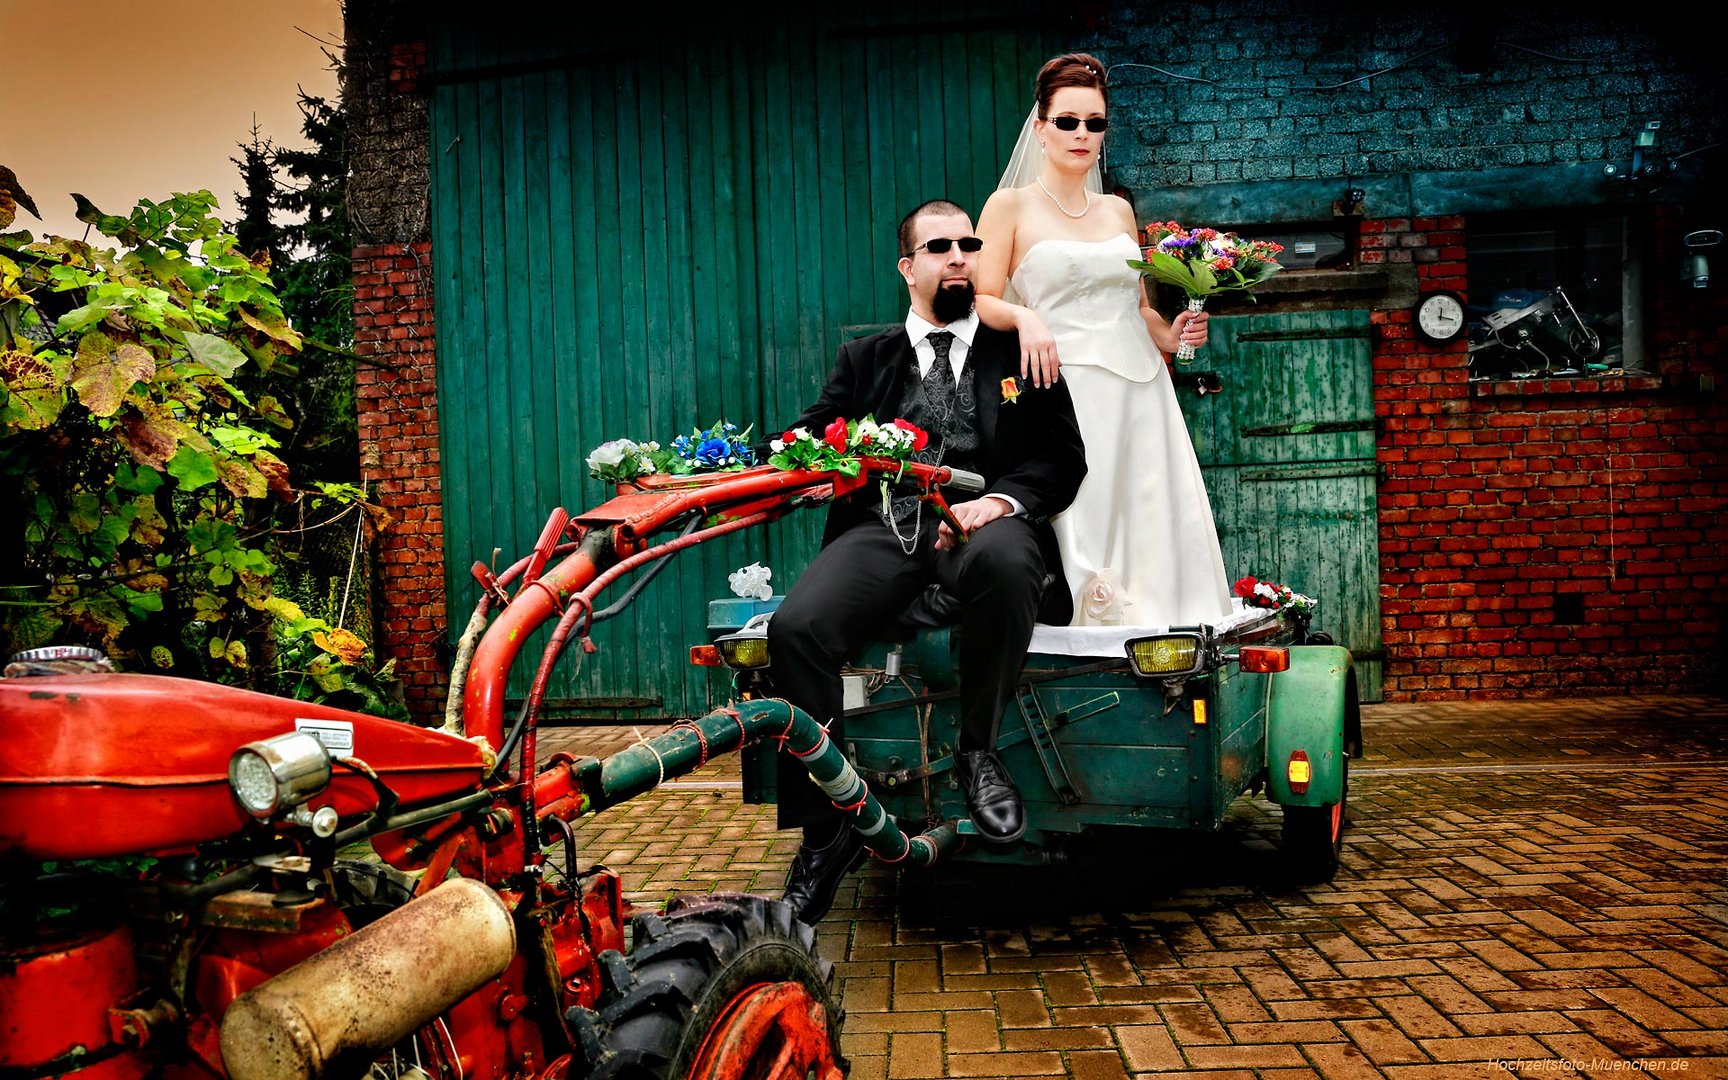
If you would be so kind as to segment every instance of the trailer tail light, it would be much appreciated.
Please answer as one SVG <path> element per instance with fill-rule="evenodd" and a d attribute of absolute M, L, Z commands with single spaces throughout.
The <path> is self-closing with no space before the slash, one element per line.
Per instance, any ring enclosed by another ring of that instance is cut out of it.
<path fill-rule="evenodd" d="M 1240 652 L 1239 664 L 1242 671 L 1256 673 L 1273 673 L 1286 671 L 1289 667 L 1289 649 L 1284 647 L 1262 646 L 1244 646 Z"/>
<path fill-rule="evenodd" d="M 1127 655 L 1136 673 L 1141 676 L 1171 677 L 1191 674 L 1199 670 L 1205 658 L 1200 636 L 1196 634 L 1167 634 L 1154 637 L 1132 639 L 1126 643 Z"/>
<path fill-rule="evenodd" d="M 689 656 L 689 663 L 695 666 L 716 667 L 724 665 L 718 649 L 715 645 L 699 645 L 690 647 Z"/>
<path fill-rule="evenodd" d="M 1291 791 L 1298 795 L 1304 794 L 1312 779 L 1313 769 L 1305 750 L 1296 750 L 1291 755 L 1287 764 L 1287 779 Z"/>

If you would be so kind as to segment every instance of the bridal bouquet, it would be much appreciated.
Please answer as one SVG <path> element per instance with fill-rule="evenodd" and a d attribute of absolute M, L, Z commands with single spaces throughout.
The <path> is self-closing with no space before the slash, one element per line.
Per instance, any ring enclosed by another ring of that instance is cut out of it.
<path fill-rule="evenodd" d="M 1228 291 L 1247 292 L 1283 267 L 1275 260 L 1283 245 L 1263 240 L 1243 240 L 1234 233 L 1205 228 L 1189 230 L 1175 222 L 1155 222 L 1145 226 L 1144 260 L 1128 260 L 1130 267 L 1155 280 L 1185 291 L 1189 311 L 1202 311 L 1206 297 Z M 1184 363 L 1191 361 L 1195 351 L 1184 343 L 1178 348 L 1177 361 Z"/>

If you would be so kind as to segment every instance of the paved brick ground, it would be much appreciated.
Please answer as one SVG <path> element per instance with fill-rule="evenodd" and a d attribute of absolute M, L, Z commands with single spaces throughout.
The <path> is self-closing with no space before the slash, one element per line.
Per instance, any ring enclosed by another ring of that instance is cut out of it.
<path fill-rule="evenodd" d="M 1344 866 L 1330 886 L 1286 887 L 1274 873 L 1279 811 L 1258 799 L 1240 802 L 1218 835 L 1191 842 L 1136 838 L 1106 867 L 1067 866 L 961 882 L 872 864 L 848 881 L 819 931 L 825 953 L 837 961 L 847 1014 L 844 1043 L 855 1080 L 1051 1076 L 1096 1080 L 1154 1074 L 1216 1079 L 1620 1075 L 1728 1078 L 1728 700 L 1649 698 L 1364 707 L 1366 757 L 1353 768 Z M 719 762 L 580 826 L 581 860 L 614 866 L 635 902 L 655 905 L 676 891 L 743 890 L 778 895 L 796 840 L 773 829 L 772 808 L 741 805 L 735 761 Z M 544 729 L 541 748 L 605 755 L 636 739 L 629 728 Z"/>

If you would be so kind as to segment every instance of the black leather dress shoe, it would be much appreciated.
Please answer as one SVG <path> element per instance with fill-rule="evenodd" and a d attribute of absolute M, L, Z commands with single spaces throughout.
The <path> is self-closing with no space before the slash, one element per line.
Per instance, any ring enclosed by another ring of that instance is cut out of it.
<path fill-rule="evenodd" d="M 838 835 L 824 847 L 813 847 L 808 844 L 801 845 L 794 858 L 782 899 L 789 903 L 800 920 L 813 925 L 829 911 L 840 880 L 863 863 L 866 853 L 862 835 L 848 823 L 842 823 Z"/>
<path fill-rule="evenodd" d="M 955 754 L 955 768 L 973 823 L 983 838 L 996 843 L 1007 843 L 1019 839 L 1026 832 L 1026 822 L 1021 798 L 1008 772 L 994 751 L 962 751 Z"/>

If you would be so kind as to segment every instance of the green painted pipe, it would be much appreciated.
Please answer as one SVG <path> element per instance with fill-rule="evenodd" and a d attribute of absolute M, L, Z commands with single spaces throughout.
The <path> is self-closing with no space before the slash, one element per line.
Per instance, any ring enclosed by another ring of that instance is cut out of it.
<path fill-rule="evenodd" d="M 811 716 L 779 699 L 745 701 L 677 725 L 671 731 L 620 751 L 603 762 L 597 791 L 590 791 L 590 812 L 602 810 L 648 792 L 669 779 L 692 772 L 707 761 L 763 738 L 784 739 L 786 748 L 807 767 L 816 782 L 839 808 L 850 812 L 852 825 L 862 834 L 865 846 L 883 862 L 928 866 L 962 842 L 955 823 L 949 821 L 909 838 L 876 799 L 826 732 Z"/>

